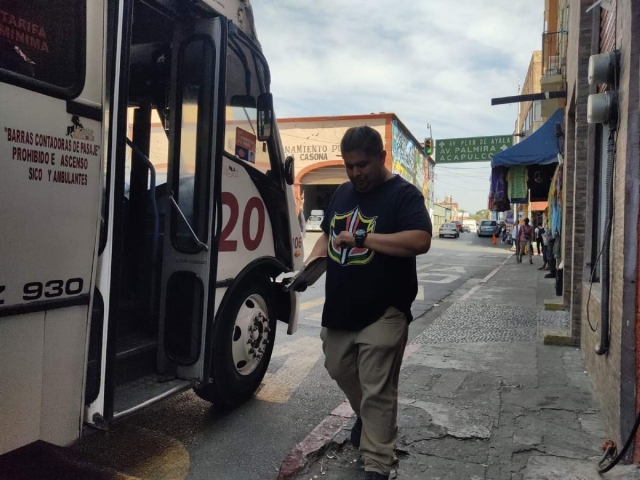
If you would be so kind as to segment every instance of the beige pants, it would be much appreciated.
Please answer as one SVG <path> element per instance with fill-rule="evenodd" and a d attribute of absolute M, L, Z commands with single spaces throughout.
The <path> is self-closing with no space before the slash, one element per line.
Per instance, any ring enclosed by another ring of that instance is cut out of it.
<path fill-rule="evenodd" d="M 532 242 L 528 240 L 520 240 L 518 252 L 518 261 L 522 263 L 522 258 L 524 254 L 525 245 L 528 250 L 528 253 L 530 262 L 532 261 L 533 251 L 533 249 Z"/>
<path fill-rule="evenodd" d="M 387 474 L 398 465 L 394 450 L 397 439 L 397 422 L 399 373 L 408 333 L 408 327 L 405 315 L 391 306 L 379 320 L 362 330 L 357 332 L 322 328 L 321 336 L 325 355 L 325 368 L 346 395 L 355 413 L 362 419 L 363 427 L 360 450 L 364 460 L 365 470 Z"/>

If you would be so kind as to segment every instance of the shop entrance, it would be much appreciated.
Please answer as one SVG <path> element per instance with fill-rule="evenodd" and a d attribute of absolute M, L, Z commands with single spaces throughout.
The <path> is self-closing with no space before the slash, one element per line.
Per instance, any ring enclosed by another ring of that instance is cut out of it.
<path fill-rule="evenodd" d="M 306 219 L 310 216 L 312 210 L 321 210 L 326 211 L 333 195 L 339 186 L 349 180 L 345 170 L 344 166 L 328 166 L 326 167 L 321 167 L 306 174 L 300 179 L 301 194 L 304 195 L 303 211 Z"/>

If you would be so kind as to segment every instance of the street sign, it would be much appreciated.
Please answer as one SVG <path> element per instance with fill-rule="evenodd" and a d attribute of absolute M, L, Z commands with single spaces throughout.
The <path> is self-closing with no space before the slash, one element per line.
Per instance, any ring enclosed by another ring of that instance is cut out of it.
<path fill-rule="evenodd" d="M 494 154 L 502 151 L 512 146 L 513 142 L 513 135 L 503 135 L 501 136 L 463 138 L 436 140 L 435 157 L 436 164 L 472 162 L 481 162 L 490 161 Z"/>

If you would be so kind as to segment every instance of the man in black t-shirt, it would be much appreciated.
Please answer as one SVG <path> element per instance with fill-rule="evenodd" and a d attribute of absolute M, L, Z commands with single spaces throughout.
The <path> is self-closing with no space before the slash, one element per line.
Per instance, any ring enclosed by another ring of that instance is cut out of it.
<path fill-rule="evenodd" d="M 350 181 L 339 187 L 326 211 L 322 226 L 323 234 L 312 250 L 310 257 L 327 256 L 326 290 L 321 333 L 327 371 L 344 392 L 358 417 L 351 436 L 352 443 L 359 448 L 364 459 L 367 480 L 384 480 L 397 464 L 394 449 L 397 437 L 397 395 L 399 372 L 407 338 L 408 324 L 411 320 L 411 305 L 417 294 L 416 256 L 428 252 L 431 243 L 432 225 L 423 197 L 416 187 L 390 172 L 385 166 L 386 154 L 380 134 L 372 128 L 364 126 L 349 129 L 341 141 L 341 151 Z"/>

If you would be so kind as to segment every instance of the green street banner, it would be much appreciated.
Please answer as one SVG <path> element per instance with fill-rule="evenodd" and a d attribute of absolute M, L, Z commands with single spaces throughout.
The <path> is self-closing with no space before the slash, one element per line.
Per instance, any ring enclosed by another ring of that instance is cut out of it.
<path fill-rule="evenodd" d="M 513 145 L 513 135 L 503 135 L 501 136 L 479 137 L 436 140 L 435 151 L 435 162 L 438 164 L 472 162 L 483 162 L 490 161 L 493 155 L 507 149 Z"/>

